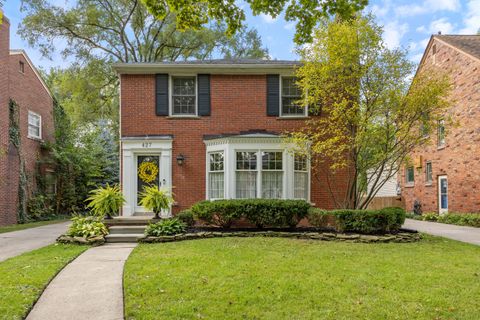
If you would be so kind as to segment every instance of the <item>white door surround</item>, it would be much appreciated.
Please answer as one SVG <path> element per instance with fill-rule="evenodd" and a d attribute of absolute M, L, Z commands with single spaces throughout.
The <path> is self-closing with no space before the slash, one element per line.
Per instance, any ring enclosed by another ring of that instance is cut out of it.
<path fill-rule="evenodd" d="M 439 214 L 443 214 L 448 213 L 448 179 L 446 175 L 442 175 L 438 176 L 438 206 Z"/>
<path fill-rule="evenodd" d="M 150 155 L 159 157 L 159 181 L 161 187 L 168 188 L 171 192 L 172 186 L 172 136 L 150 136 L 148 137 L 125 137 L 121 139 L 122 161 L 122 175 L 121 173 L 122 189 L 126 202 L 122 209 L 122 216 L 131 216 L 137 212 L 146 212 L 146 210 L 137 205 L 137 160 L 138 156 Z M 169 216 L 171 212 L 165 212 L 162 216 Z"/>

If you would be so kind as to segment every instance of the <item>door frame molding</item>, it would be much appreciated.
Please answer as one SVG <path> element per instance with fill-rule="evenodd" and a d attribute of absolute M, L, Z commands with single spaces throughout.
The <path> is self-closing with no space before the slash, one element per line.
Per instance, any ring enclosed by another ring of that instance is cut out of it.
<path fill-rule="evenodd" d="M 154 154 L 160 156 L 159 180 L 162 182 L 162 186 L 172 190 L 172 146 L 173 136 L 157 136 L 155 137 L 125 137 L 121 139 L 121 188 L 126 200 L 125 204 L 123 205 L 121 215 L 124 216 L 132 216 L 135 212 L 136 206 L 137 162 L 136 164 L 137 155 L 143 155 Z M 167 216 L 171 214 L 171 210 L 163 215 Z"/>

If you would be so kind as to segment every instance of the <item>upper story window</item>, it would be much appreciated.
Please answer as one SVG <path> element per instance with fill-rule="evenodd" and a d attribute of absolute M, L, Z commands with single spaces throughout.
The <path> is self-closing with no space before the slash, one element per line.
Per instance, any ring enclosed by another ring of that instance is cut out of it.
<path fill-rule="evenodd" d="M 19 61 L 19 71 L 20 73 L 24 73 L 25 71 L 25 66 L 23 61 Z"/>
<path fill-rule="evenodd" d="M 224 199 L 224 152 L 222 151 L 220 152 L 215 152 L 209 153 L 208 181 L 208 189 L 209 193 L 208 198 L 211 199 Z"/>
<path fill-rule="evenodd" d="M 38 114 L 31 111 L 29 111 L 28 114 L 28 137 L 31 138 L 40 139 L 42 138 L 41 133 L 41 116 Z"/>
<path fill-rule="evenodd" d="M 444 120 L 440 120 L 438 121 L 437 132 L 437 145 L 438 147 L 442 147 L 445 146 L 445 129 Z"/>
<path fill-rule="evenodd" d="M 427 163 L 426 161 L 425 172 L 425 180 L 426 184 L 431 184 L 433 179 L 432 174 L 432 164 L 429 160 Z"/>
<path fill-rule="evenodd" d="M 171 114 L 175 116 L 180 116 L 185 115 L 190 116 L 194 116 L 197 114 L 196 107 L 196 76 L 173 76 L 172 79 L 172 107 Z"/>
<path fill-rule="evenodd" d="M 281 77 L 281 116 L 306 116 L 306 108 L 302 107 L 295 103 L 297 101 L 301 98 L 301 92 L 300 88 L 296 84 L 296 77 Z"/>
<path fill-rule="evenodd" d="M 408 184 L 412 185 L 414 182 L 414 167 L 412 166 L 410 166 L 406 168 L 405 177 L 406 184 Z"/>

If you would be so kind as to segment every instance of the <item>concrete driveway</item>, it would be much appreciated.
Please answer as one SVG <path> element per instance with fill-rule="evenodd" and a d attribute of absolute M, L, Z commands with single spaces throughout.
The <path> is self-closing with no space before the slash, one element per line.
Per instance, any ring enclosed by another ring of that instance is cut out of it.
<path fill-rule="evenodd" d="M 59 223 L 17 231 L 9 232 L 0 234 L 0 261 L 3 261 L 7 259 L 21 254 L 30 251 L 43 247 L 55 242 L 56 238 L 67 230 L 67 228 L 70 222 Z"/>
<path fill-rule="evenodd" d="M 465 226 L 459 226 L 447 224 L 438 223 L 434 222 L 420 221 L 407 218 L 403 226 L 405 228 L 417 230 L 417 231 L 437 236 L 439 236 L 459 241 L 474 244 L 480 246 L 480 228 L 469 227 Z"/>

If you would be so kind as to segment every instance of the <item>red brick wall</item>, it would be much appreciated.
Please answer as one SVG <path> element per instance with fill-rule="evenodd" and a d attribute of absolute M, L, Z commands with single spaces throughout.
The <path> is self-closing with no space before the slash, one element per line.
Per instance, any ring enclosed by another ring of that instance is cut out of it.
<path fill-rule="evenodd" d="M 460 125 L 456 127 L 447 127 L 446 144 L 442 149 L 437 149 L 437 136 L 432 134 L 430 145 L 415 151 L 412 155 L 413 160 L 423 156 L 422 168 L 415 168 L 415 182 L 413 187 L 405 187 L 405 173 L 403 169 L 399 176 L 402 186 L 402 194 L 405 199 L 407 210 L 412 210 L 415 199 L 421 201 L 423 212 L 438 212 L 438 175 L 447 175 L 448 179 L 449 212 L 480 212 L 480 61 L 466 55 L 435 39 L 437 52 L 435 56 L 435 64 L 449 73 L 454 84 L 454 88 L 451 95 L 453 104 L 449 112 Z M 433 182 L 430 186 L 425 184 L 425 161 L 432 161 Z M 427 53 L 425 63 L 429 64 L 433 63 L 432 50 Z"/>
<path fill-rule="evenodd" d="M 8 144 L 9 140 L 8 127 L 9 122 L 8 113 L 8 74 L 9 44 L 9 21 L 3 16 L 3 23 L 0 24 L 0 225 L 16 222 L 9 213 L 9 198 L 11 195 L 8 191 L 8 181 L 7 177 L 8 167 Z"/>
<path fill-rule="evenodd" d="M 19 104 L 19 116 L 21 143 L 20 155 L 24 158 L 27 177 L 27 196 L 31 195 L 36 189 L 35 173 L 37 161 L 41 155 L 40 141 L 28 138 L 28 109 L 42 116 L 42 140 L 49 140 L 53 139 L 53 101 L 33 70 L 22 54 L 9 54 L 8 33 L 8 25 L 4 22 L 0 27 L 0 69 L 0 90 L 1 130 L 0 134 L 2 151 L 0 159 L 0 175 L 1 179 L 0 190 L 0 225 L 15 223 L 17 218 L 18 198 L 19 164 L 18 154 L 13 145 L 8 146 L 8 106 L 10 97 Z M 20 73 L 19 64 L 21 60 L 24 64 L 24 73 Z"/>
<path fill-rule="evenodd" d="M 173 160 L 173 181 L 175 197 L 179 205 L 176 211 L 187 207 L 198 201 L 205 199 L 205 157 L 206 149 L 202 135 L 211 134 L 238 133 L 242 131 L 261 129 L 276 132 L 281 132 L 299 127 L 303 124 L 303 120 L 288 120 L 266 116 L 266 75 L 211 75 L 211 116 L 207 116 L 196 119 L 181 119 L 155 115 L 155 94 L 154 90 L 155 80 L 155 75 L 121 75 L 121 136 L 159 135 L 173 134 L 173 158 L 180 154 L 186 155 L 187 159 L 183 166 L 178 166 Z M 331 208 L 335 207 L 325 184 L 317 183 L 312 176 L 311 199 L 318 207 Z M 334 189 L 342 190 L 343 177 L 338 175 Z"/>

